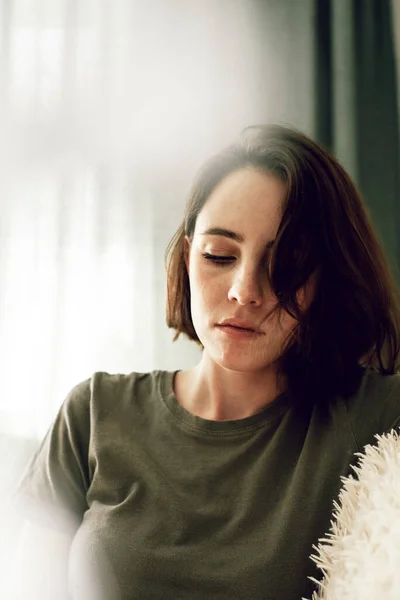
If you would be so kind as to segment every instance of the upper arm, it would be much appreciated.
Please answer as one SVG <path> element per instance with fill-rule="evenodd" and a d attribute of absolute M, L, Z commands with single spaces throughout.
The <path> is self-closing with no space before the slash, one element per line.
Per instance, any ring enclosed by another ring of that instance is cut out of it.
<path fill-rule="evenodd" d="M 88 450 L 90 435 L 90 408 L 91 392 L 90 379 L 75 386 L 64 401 L 47 433 L 26 468 L 11 498 L 10 508 L 17 512 L 22 519 L 22 525 L 11 561 L 12 567 L 8 574 L 6 587 L 9 591 L 7 597 L 14 600 L 65 600 L 69 598 L 67 590 L 69 554 L 72 540 L 81 522 L 87 506 L 86 494 L 90 483 Z"/>
<path fill-rule="evenodd" d="M 89 465 L 90 409 L 90 384 L 89 380 L 76 386 L 67 397 L 38 449 L 30 461 L 13 496 L 13 505 L 22 516 L 45 527 L 73 532 L 79 524 L 87 507 L 86 493 L 90 484 Z"/>

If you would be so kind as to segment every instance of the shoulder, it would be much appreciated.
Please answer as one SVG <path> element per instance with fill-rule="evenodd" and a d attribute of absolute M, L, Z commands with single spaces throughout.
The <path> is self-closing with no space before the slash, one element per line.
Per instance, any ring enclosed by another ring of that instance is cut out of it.
<path fill-rule="evenodd" d="M 111 398 L 113 402 L 131 405 L 133 400 L 138 400 L 143 397 L 146 398 L 150 397 L 156 393 L 162 379 L 164 371 L 156 370 L 146 372 L 133 372 L 126 374 L 111 374 L 107 372 L 95 372 L 90 379 L 90 394 L 92 402 L 101 403 L 107 403 Z"/>
<path fill-rule="evenodd" d="M 74 386 L 68 394 L 64 402 L 65 406 L 74 411 L 86 408 L 91 404 L 101 401 L 106 401 L 110 399 L 122 398 L 127 395 L 131 398 L 133 392 L 151 394 L 157 386 L 163 371 L 155 370 L 147 372 L 132 372 L 127 374 L 113 373 L 102 371 L 94 372 L 89 378 L 78 383 Z"/>
<path fill-rule="evenodd" d="M 60 412 L 68 420 L 75 423 L 79 427 L 84 427 L 94 420 L 99 421 L 108 420 L 114 415 L 119 421 L 124 414 L 132 415 L 132 410 L 149 409 L 156 401 L 160 394 L 161 387 L 164 383 L 164 375 L 169 372 L 158 370 L 144 372 L 133 372 L 124 374 L 101 371 L 94 372 L 91 377 L 79 383 L 72 388 L 64 402 Z"/>
<path fill-rule="evenodd" d="M 151 391 L 163 372 L 164 371 L 154 370 L 147 372 L 131 372 L 126 374 L 116 373 L 111 374 L 107 372 L 101 371 L 95 372 L 90 379 L 90 388 L 92 395 L 102 393 L 113 392 L 111 393 L 119 392 L 123 393 L 128 390 L 139 389 L 137 390 L 147 389 Z"/>
<path fill-rule="evenodd" d="M 375 434 L 384 434 L 400 426 L 400 373 L 386 375 L 367 367 L 364 371 L 359 387 L 356 392 L 346 400 L 348 414 L 353 431 L 359 446 L 363 446 L 373 440 Z"/>

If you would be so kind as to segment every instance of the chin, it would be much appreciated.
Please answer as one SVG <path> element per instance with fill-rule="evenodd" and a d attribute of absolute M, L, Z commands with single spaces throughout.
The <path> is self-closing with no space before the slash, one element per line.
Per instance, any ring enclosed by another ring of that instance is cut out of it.
<path fill-rule="evenodd" d="M 222 367 L 229 370 L 239 372 L 254 372 L 264 370 L 268 370 L 276 363 L 277 357 L 276 355 L 266 356 L 255 358 L 253 354 L 249 352 L 247 353 L 239 348 L 234 349 L 236 350 L 230 351 L 225 350 L 218 352 L 218 350 L 213 351 L 208 350 L 208 354 L 213 361 Z M 205 349 L 207 352 L 207 347 Z"/>

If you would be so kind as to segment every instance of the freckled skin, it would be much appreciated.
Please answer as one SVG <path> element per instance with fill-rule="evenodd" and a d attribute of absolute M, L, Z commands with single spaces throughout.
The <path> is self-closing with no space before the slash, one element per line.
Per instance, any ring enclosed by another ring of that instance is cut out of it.
<path fill-rule="evenodd" d="M 280 323 L 277 314 L 267 321 L 268 315 L 276 304 L 276 300 L 269 288 L 266 267 L 265 243 L 275 238 L 281 219 L 286 186 L 276 178 L 267 174 L 244 168 L 230 175 L 214 190 L 199 215 L 191 250 L 189 273 L 190 278 L 192 318 L 197 333 L 207 352 L 219 363 L 230 369 L 252 371 L 269 367 L 278 356 L 285 337 L 295 326 L 295 320 L 286 313 L 281 314 Z M 259 325 L 266 335 L 240 341 L 222 334 L 214 327 L 215 323 L 236 314 Z M 246 242 L 241 243 L 221 237 L 198 235 L 215 224 L 242 234 Z M 201 252 L 236 257 L 233 263 L 219 266 L 205 260 Z"/>
<path fill-rule="evenodd" d="M 215 188 L 203 207 L 197 219 L 193 240 L 185 239 L 185 256 L 190 284 L 192 320 L 197 334 L 204 347 L 202 358 L 198 366 L 192 370 L 191 382 L 196 381 L 199 395 L 201 389 L 213 398 L 213 414 L 230 413 L 222 408 L 226 404 L 235 405 L 234 398 L 244 394 L 254 398 L 254 410 L 276 397 L 276 361 L 280 354 L 285 339 L 295 326 L 297 322 L 283 310 L 269 316 L 277 301 L 270 289 L 267 276 L 266 261 L 268 250 L 265 245 L 275 238 L 282 216 L 282 210 L 286 192 L 286 185 L 274 176 L 251 168 L 243 168 L 229 175 Z M 235 339 L 222 333 L 214 324 L 230 317 L 236 317 L 248 320 L 258 326 L 265 334 L 251 339 Z M 241 234 L 245 238 L 242 243 L 222 236 L 202 235 L 209 227 L 222 227 Z M 204 258 L 203 253 L 228 257 L 232 257 L 233 261 L 219 265 Z"/>

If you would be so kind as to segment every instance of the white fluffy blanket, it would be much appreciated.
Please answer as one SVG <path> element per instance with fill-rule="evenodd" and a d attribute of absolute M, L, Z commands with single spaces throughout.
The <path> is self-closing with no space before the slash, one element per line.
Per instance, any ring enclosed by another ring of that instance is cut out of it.
<path fill-rule="evenodd" d="M 318 585 L 318 592 L 314 592 L 311 600 L 400 600 L 400 435 L 393 430 L 389 434 L 382 436 L 376 435 L 377 444 L 364 447 L 364 452 L 355 454 L 361 458 L 356 466 L 352 467 L 356 474 L 342 479 L 343 485 L 337 502 L 334 502 L 334 509 L 330 532 L 313 549 L 317 552 L 310 557 L 322 571 L 320 583 L 312 578 Z"/>

